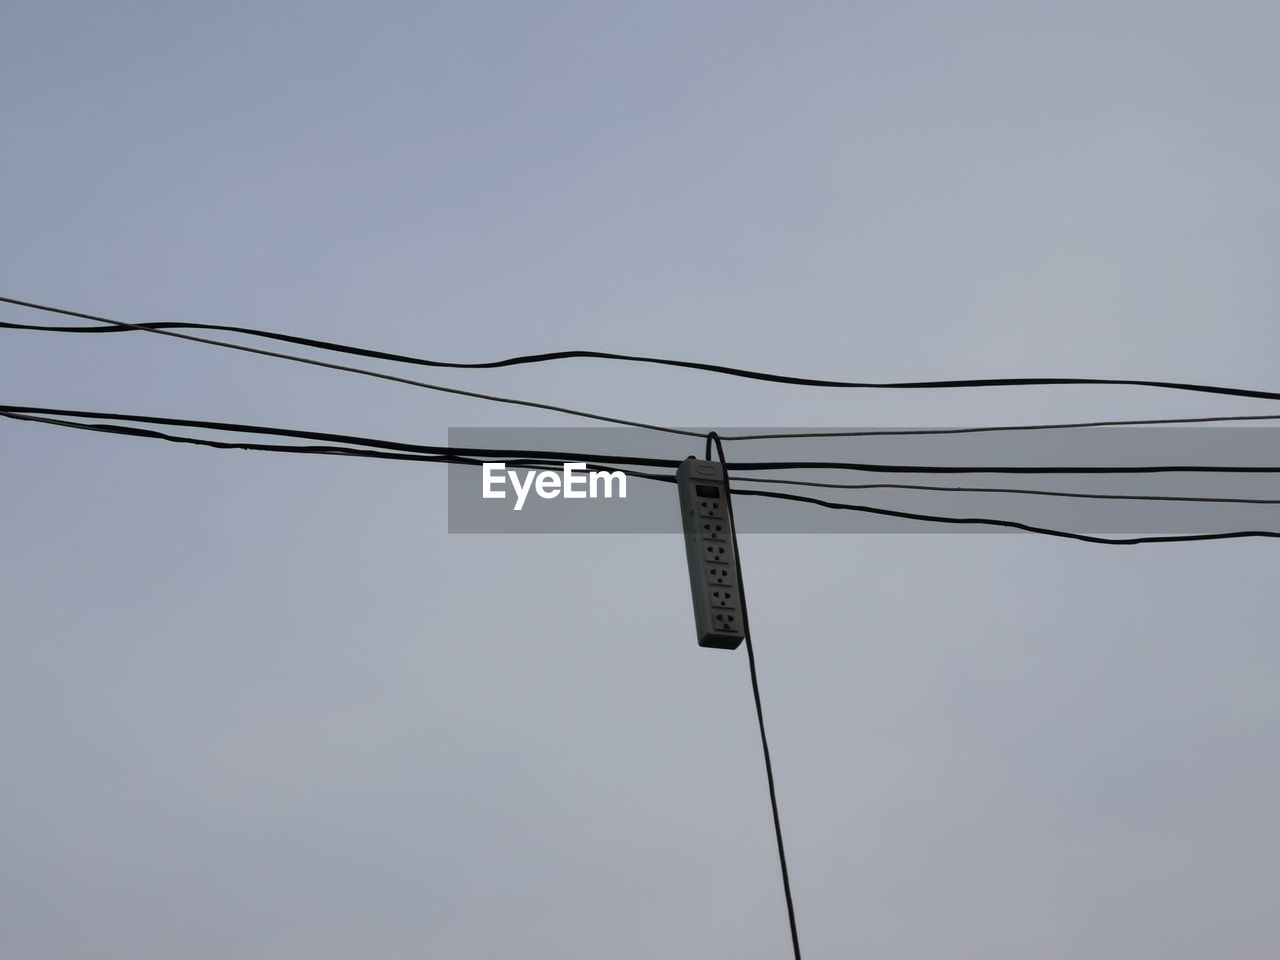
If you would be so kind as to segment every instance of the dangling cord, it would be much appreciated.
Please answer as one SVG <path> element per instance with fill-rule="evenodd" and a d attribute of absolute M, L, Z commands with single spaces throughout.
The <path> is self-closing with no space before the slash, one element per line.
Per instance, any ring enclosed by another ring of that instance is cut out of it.
<path fill-rule="evenodd" d="M 769 747 L 767 738 L 753 645 L 750 628 L 747 601 L 742 576 L 742 567 L 732 503 L 727 463 L 720 437 L 714 431 L 707 434 L 705 459 L 710 460 L 713 442 L 724 474 L 726 511 L 729 521 L 735 556 L 738 560 L 739 590 L 743 616 L 743 630 L 766 773 L 786 905 L 795 960 L 802 960 L 797 927 Z"/>

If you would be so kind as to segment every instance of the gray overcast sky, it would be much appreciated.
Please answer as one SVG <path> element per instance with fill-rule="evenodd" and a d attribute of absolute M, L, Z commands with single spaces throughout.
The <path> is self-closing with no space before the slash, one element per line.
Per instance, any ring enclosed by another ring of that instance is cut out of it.
<path fill-rule="evenodd" d="M 876 379 L 1040 375 L 1174 377 L 1276 389 L 1280 138 L 1276 6 L 1266 3 L 70 3 L 0 3 L 0 285 L 4 293 L 137 319 L 238 322 L 456 360 L 579 347 L 677 355 L 810 375 Z M 678 537 L 448 536 L 442 469 L 224 453 L 5 422 L 0 435 L 0 947 L 5 958 L 769 958 L 787 955 L 786 930 L 744 657 L 696 648 Z M 803 940 L 811 958 L 1271 960 L 1280 950 L 1280 785 L 1273 541 L 1117 549 L 1008 536 L 759 536 L 743 543 Z M 553 425 L 564 420 L 140 335 L 72 338 L 0 334 L 3 402 L 261 422 L 444 442 L 448 426 Z M 690 373 L 575 363 L 491 373 L 440 372 L 438 380 L 663 422 L 760 425 L 940 425 L 1029 419 L 1274 412 L 1274 405 L 1110 388 L 878 395 L 741 384 Z"/>

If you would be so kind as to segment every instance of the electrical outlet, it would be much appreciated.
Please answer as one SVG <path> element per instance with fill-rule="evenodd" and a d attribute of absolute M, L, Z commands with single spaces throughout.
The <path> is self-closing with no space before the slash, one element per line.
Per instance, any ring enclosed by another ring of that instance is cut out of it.
<path fill-rule="evenodd" d="M 713 614 L 712 622 L 714 629 L 719 632 L 726 633 L 737 633 L 741 631 L 740 620 L 739 615 L 733 612 L 725 611 L 718 611 Z"/>
<path fill-rule="evenodd" d="M 729 555 L 729 548 L 727 543 L 719 542 L 712 542 L 703 544 L 703 556 L 705 560 L 713 562 L 718 562 L 727 560 Z"/>
<path fill-rule="evenodd" d="M 735 588 L 724 586 L 715 586 L 709 592 L 710 602 L 713 607 L 724 608 L 737 608 L 737 592 Z"/>
<path fill-rule="evenodd" d="M 727 539 L 727 523 L 721 520 L 700 518 L 699 525 L 704 539 L 710 540 L 721 541 Z"/>
<path fill-rule="evenodd" d="M 688 458 L 679 465 L 676 476 L 680 502 L 698 643 L 705 648 L 736 649 L 744 639 L 741 593 L 733 539 L 733 532 L 726 505 L 728 487 L 723 469 L 719 463 Z"/>
<path fill-rule="evenodd" d="M 730 585 L 736 583 L 736 578 L 733 571 L 730 567 L 721 565 L 706 565 L 705 570 L 707 580 L 714 585 Z"/>
<path fill-rule="evenodd" d="M 724 510 L 723 501 L 716 499 L 698 499 L 697 504 L 698 514 L 700 518 L 714 519 L 724 519 L 726 515 Z"/>

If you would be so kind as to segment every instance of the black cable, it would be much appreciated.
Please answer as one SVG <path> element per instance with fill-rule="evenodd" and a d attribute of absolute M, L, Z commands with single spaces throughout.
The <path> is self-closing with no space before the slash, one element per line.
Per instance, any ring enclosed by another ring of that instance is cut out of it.
<path fill-rule="evenodd" d="M 583 411 L 563 406 L 460 389 L 347 365 L 334 363 L 210 338 L 175 332 L 168 328 L 177 324 L 134 324 L 93 315 L 60 310 L 0 297 L 0 302 L 63 313 L 112 325 L 112 329 L 149 332 L 173 338 L 286 361 L 365 376 L 442 393 L 502 404 L 519 406 L 559 413 L 600 422 L 683 436 L 702 437 L 702 432 L 669 427 Z M 19 324 L 0 324 L 8 328 L 21 328 Z M 203 326 L 195 323 L 184 326 Z"/>
<path fill-rule="evenodd" d="M 735 556 L 738 560 L 738 589 L 742 607 L 744 640 L 766 774 L 778 855 L 793 951 L 795 960 L 801 960 L 801 951 L 777 797 L 776 788 L 762 705 L 753 641 L 749 621 L 748 603 L 745 591 L 741 551 L 738 542 L 728 467 L 720 437 L 714 431 L 707 434 L 705 459 L 710 460 L 710 449 L 714 443 L 725 480 L 725 504 Z"/>
<path fill-rule="evenodd" d="M 24 308 L 113 325 L 118 330 L 144 330 L 297 361 L 301 358 L 173 333 L 177 329 L 200 329 L 219 330 L 291 343 L 334 352 L 433 367 L 464 369 L 489 369 L 569 359 L 599 359 L 691 369 L 744 379 L 791 385 L 833 388 L 873 389 L 944 389 L 1060 385 L 1133 386 L 1280 401 L 1280 392 L 1265 391 L 1185 382 L 1126 378 L 1028 377 L 906 381 L 894 382 L 851 381 L 789 376 L 717 364 L 592 350 L 569 350 L 519 356 L 494 361 L 468 362 L 438 361 L 365 349 L 245 327 L 180 322 L 128 323 L 97 315 L 0 296 L 0 302 Z M 87 332 L 80 328 L 63 328 L 0 324 L 8 328 L 74 332 Z M 499 401 L 535 406 L 532 402 L 503 399 Z M 475 397 L 466 391 L 445 390 Z M 350 367 L 351 372 L 374 373 Z M 667 428 L 666 432 L 690 433 Z M 303 361 L 324 366 L 321 361 Z M 581 416 L 577 411 L 559 411 Z"/>
<path fill-rule="evenodd" d="M 436 454 L 457 454 L 485 459 L 497 459 L 503 456 L 578 462 L 591 459 L 674 470 L 680 461 L 667 458 L 530 450 L 503 451 L 484 448 L 462 448 L 413 444 L 321 432 L 291 430 L 209 421 L 7 405 L 0 405 L 0 412 L 82 419 L 101 419 L 211 430 L 280 435 L 339 444 L 371 445 L 406 452 Z M 736 471 L 813 470 L 844 470 L 874 473 L 903 474 L 954 474 L 1099 475 L 1175 473 L 1280 473 L 1280 466 L 1172 465 L 1103 466 L 1084 467 L 1064 466 L 970 466 L 887 464 L 844 461 L 762 461 L 735 463 Z"/>
<path fill-rule="evenodd" d="M 216 441 L 115 425 L 80 423 L 36 415 L 0 411 L 0 415 L 10 419 L 118 435 L 156 439 L 223 449 L 360 456 L 418 462 L 433 462 L 481 465 L 487 461 L 462 453 L 396 453 L 386 449 L 364 450 L 346 446 L 262 444 L 243 441 Z M 1010 488 L 965 487 L 887 483 L 848 484 L 766 477 L 739 477 L 739 482 L 831 489 L 870 490 L 884 489 L 940 492 L 1012 494 L 1105 500 L 1198 502 L 1251 505 L 1280 505 L 1277 499 L 1091 493 Z M 522 459 L 511 459 L 512 451 L 485 450 L 489 457 L 502 457 L 510 467 L 561 467 L 565 461 L 552 457 L 589 456 L 540 451 L 537 459 L 528 459 L 529 451 L 518 451 Z M 409 447 L 413 446 L 368 438 L 349 437 L 346 441 L 375 446 Z M 653 480 L 667 480 L 666 476 L 624 469 L 627 476 Z M 273 428 L 252 428 L 256 431 L 296 437 L 302 432 Z M 592 469 L 609 469 L 618 465 L 582 460 Z M 475 448 L 442 448 L 420 447 L 424 450 L 453 450 L 473 454 Z M 226 429 L 241 429 L 243 425 L 226 424 Z M 754 495 L 751 490 L 739 490 L 743 496 Z"/>
<path fill-rule="evenodd" d="M 194 329 L 231 332 L 335 352 L 388 361 L 442 368 L 484 369 L 580 356 L 641 361 L 645 358 L 627 358 L 620 355 L 578 351 L 524 356 L 501 361 L 470 363 L 436 361 L 243 326 L 171 321 L 129 324 L 103 317 L 0 296 L 0 302 L 110 324 L 104 327 L 36 325 L 0 321 L 0 329 L 87 334 Z M 1113 420 L 988 426 L 955 428 L 848 430 L 746 434 L 723 436 L 723 441 L 945 435 L 1012 431 L 1053 430 L 1104 427 L 1199 424 L 1238 421 L 1280 420 L 1280 415 L 1236 415 L 1222 416 Z M 694 431 L 680 431 L 605 417 L 581 414 L 596 419 L 686 435 L 702 435 Z M 440 388 L 447 392 L 538 407 L 543 405 L 507 398 L 497 398 Z M 337 366 L 344 371 L 376 376 L 376 372 Z M 197 342 L 236 347 L 232 345 L 197 338 L 188 338 Z M 421 386 L 418 382 L 388 378 Z M 303 358 L 288 358 L 305 362 Z M 562 408 L 544 407 L 558 411 Z"/>
<path fill-rule="evenodd" d="M 841 483 L 806 480 L 792 480 L 769 477 L 740 477 L 738 481 L 759 484 L 772 484 L 813 488 L 856 490 L 900 490 L 970 494 L 1022 495 L 1039 497 L 1154 502 L 1174 502 L 1267 505 L 1280 505 L 1280 499 L 1134 494 L 1113 494 L 1019 488 L 956 486 L 890 483 Z"/>
<path fill-rule="evenodd" d="M 763 490 L 740 491 L 739 494 L 810 504 L 829 509 L 844 510 L 899 519 L 953 525 L 994 526 L 1057 538 L 1102 545 L 1125 546 L 1158 543 L 1191 542 L 1252 538 L 1280 538 L 1280 532 L 1255 530 L 1200 534 L 1108 538 L 1038 526 L 1010 520 L 978 517 L 961 517 L 929 515 L 857 504 L 844 503 L 806 496 Z"/>
<path fill-rule="evenodd" d="M 591 459 L 590 455 L 569 452 L 509 450 L 482 448 L 464 448 L 410 443 L 342 434 L 212 421 L 36 407 L 0 405 L 0 415 L 12 414 L 42 417 L 107 420 L 225 432 L 278 436 L 317 441 L 329 444 L 364 446 L 415 454 L 476 457 L 482 460 L 495 460 L 507 457 L 529 459 L 551 459 L 576 462 Z M 673 469 L 678 462 L 674 459 L 597 454 L 596 458 L 622 463 Z"/>
<path fill-rule="evenodd" d="M 722 437 L 724 441 L 751 441 L 785 439 L 817 439 L 954 435 L 1005 432 L 1040 431 L 1139 426 L 1164 426 L 1253 421 L 1280 421 L 1280 415 L 1234 415 L 1170 418 L 1136 419 L 979 426 L 975 427 L 831 430 L 796 432 L 741 434 Z"/>
<path fill-rule="evenodd" d="M 545 452 L 477 451 L 464 448 L 430 447 L 364 438 L 349 438 L 375 449 L 329 445 L 294 445 L 262 444 L 246 441 L 216 441 L 118 425 L 77 423 L 13 410 L 30 408 L 0 408 L 0 417 L 21 421 L 29 421 L 81 430 L 147 438 L 221 449 L 346 456 L 418 462 L 435 462 L 477 466 L 494 459 L 507 459 L 510 467 L 527 468 L 552 467 L 563 464 L 562 455 Z M 1105 538 L 995 518 L 933 515 L 854 504 L 765 490 L 738 490 L 740 496 L 762 497 L 926 523 L 990 526 L 1095 544 L 1124 546 L 1151 543 L 1165 543 L 1280 536 L 1278 532 L 1249 530 L 1219 533 L 1123 538 Z M 327 437 L 338 436 L 260 427 L 241 427 L 257 434 L 274 434 L 293 437 Z M 623 468 L 627 476 L 673 484 L 674 477 Z M 610 463 L 593 462 L 591 458 L 578 454 L 569 456 L 570 462 L 585 462 L 590 469 L 614 469 L 623 459 Z M 208 429 L 236 429 L 235 425 L 213 425 L 196 421 Z M 163 418 L 145 418 L 159 422 Z"/>

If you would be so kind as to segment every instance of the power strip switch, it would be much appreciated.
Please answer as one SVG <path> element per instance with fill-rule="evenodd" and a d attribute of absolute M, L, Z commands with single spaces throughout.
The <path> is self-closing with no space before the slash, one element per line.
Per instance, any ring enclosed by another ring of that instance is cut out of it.
<path fill-rule="evenodd" d="M 701 647 L 735 650 L 745 638 L 741 600 L 740 577 L 731 524 L 726 507 L 727 484 L 721 465 L 711 461 L 700 461 L 691 457 L 681 462 L 677 470 L 677 480 L 698 643 Z"/>

